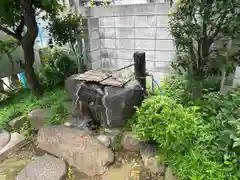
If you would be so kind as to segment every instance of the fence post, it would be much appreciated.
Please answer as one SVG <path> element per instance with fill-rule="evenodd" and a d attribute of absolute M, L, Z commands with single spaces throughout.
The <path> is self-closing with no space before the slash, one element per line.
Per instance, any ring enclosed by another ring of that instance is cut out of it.
<path fill-rule="evenodd" d="M 145 93 L 146 91 L 146 65 L 145 52 L 135 52 L 134 55 L 134 65 L 135 77 L 136 79 L 140 84 L 144 90 Z"/>

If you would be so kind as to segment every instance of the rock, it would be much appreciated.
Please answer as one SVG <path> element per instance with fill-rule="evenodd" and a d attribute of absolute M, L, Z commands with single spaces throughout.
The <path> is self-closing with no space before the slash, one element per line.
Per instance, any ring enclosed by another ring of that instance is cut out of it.
<path fill-rule="evenodd" d="M 167 167 L 165 174 L 165 180 L 176 180 L 178 179 L 174 176 L 170 167 Z"/>
<path fill-rule="evenodd" d="M 110 129 L 106 129 L 95 137 L 97 138 L 97 139 L 102 142 L 105 146 L 109 147 L 110 146 L 114 146 L 115 143 L 117 139 L 117 136 L 121 133 L 120 129 L 116 129 L 108 130 Z"/>
<path fill-rule="evenodd" d="M 96 137 L 96 138 L 106 146 L 109 147 L 111 144 L 111 139 L 107 136 L 103 134 L 101 134 Z"/>
<path fill-rule="evenodd" d="M 65 85 L 69 95 L 72 99 L 76 105 L 75 108 L 77 109 L 81 109 L 82 113 L 92 118 L 93 121 L 103 123 L 104 128 L 116 128 L 123 127 L 126 123 L 128 119 L 132 116 L 135 111 L 135 106 L 140 105 L 143 99 L 143 92 L 142 88 L 137 81 L 133 81 L 129 83 L 124 87 L 119 87 L 105 86 L 87 83 L 79 80 L 74 80 L 79 75 L 73 75 L 66 80 Z"/>
<path fill-rule="evenodd" d="M 136 106 L 140 105 L 143 98 L 143 91 L 140 85 L 139 84 L 135 84 L 131 86 L 126 86 L 125 88 L 115 87 L 108 86 L 104 88 L 104 92 L 105 94 L 102 99 L 104 108 L 104 112 L 107 114 L 105 116 L 101 116 L 103 117 L 102 121 L 106 124 L 107 124 L 107 127 L 105 125 L 105 128 L 113 128 L 123 127 L 126 123 L 128 119 L 132 116 L 135 111 L 135 106 Z"/>
<path fill-rule="evenodd" d="M 66 178 L 67 174 L 67 167 L 65 163 L 61 160 L 52 156 L 48 155 L 43 155 L 45 156 L 38 157 L 34 160 L 28 164 L 26 166 L 18 175 L 16 178 L 16 180 L 63 180 L 63 178 Z"/>
<path fill-rule="evenodd" d="M 78 171 L 82 172 L 90 176 L 101 174 L 105 172 L 107 166 L 114 161 L 114 153 L 110 149 L 105 146 L 94 137 L 87 132 L 76 129 L 66 127 L 56 126 L 54 127 L 43 127 L 39 132 L 37 139 L 38 144 L 39 148 L 52 154 L 58 157 L 62 157 L 70 164 L 78 169 Z"/>
<path fill-rule="evenodd" d="M 131 151 L 136 152 L 140 150 L 141 142 L 135 134 L 131 132 L 125 132 L 122 134 L 121 141 L 121 146 L 125 149 Z"/>
<path fill-rule="evenodd" d="M 65 84 L 65 88 L 67 91 L 70 98 L 75 102 L 76 98 L 76 94 L 79 84 L 83 83 L 81 82 L 83 81 L 75 80 L 75 78 L 80 74 L 75 74 L 71 76 L 66 79 Z"/>
<path fill-rule="evenodd" d="M 101 90 L 103 87 L 99 85 L 90 85 L 82 84 L 78 90 L 76 94 L 78 96 L 78 100 L 84 102 L 88 103 L 88 104 L 92 102 L 94 102 L 96 104 L 101 104 L 102 102 L 102 97 L 104 96 L 104 92 Z"/>
<path fill-rule="evenodd" d="M 5 130 L 0 128 L 0 151 L 3 147 L 4 148 L 5 145 L 9 142 L 10 138 L 10 133 Z"/>
<path fill-rule="evenodd" d="M 144 164 L 144 167 L 150 171 L 150 172 L 155 173 L 164 173 L 166 168 L 165 165 L 159 163 L 157 159 L 155 158 L 157 157 L 150 157 L 148 158 L 144 158 L 142 159 Z"/>
<path fill-rule="evenodd" d="M 106 113 L 105 109 L 102 105 L 91 103 L 89 106 L 89 107 L 92 117 L 93 120 L 94 118 L 95 122 L 100 122 L 103 126 L 104 127 L 108 127 L 108 125 L 104 119 L 106 119 Z"/>
<path fill-rule="evenodd" d="M 157 148 L 154 144 L 146 143 L 141 143 L 140 150 L 140 154 L 142 158 L 146 158 L 155 157 L 157 154 Z"/>
<path fill-rule="evenodd" d="M 37 129 L 39 129 L 44 126 L 45 122 L 50 119 L 53 118 L 54 114 L 53 110 L 49 108 L 45 108 L 47 109 L 36 109 L 32 111 L 28 114 L 28 118 L 30 121 L 30 125 L 31 123 L 32 128 Z"/>
<path fill-rule="evenodd" d="M 105 135 L 110 138 L 111 141 L 111 145 L 115 144 L 115 143 L 117 140 L 118 135 L 121 133 L 121 130 L 116 128 L 117 129 L 105 129 L 104 132 L 105 130 L 104 135 Z"/>
<path fill-rule="evenodd" d="M 144 162 L 144 167 L 150 171 L 150 172 L 155 173 L 164 173 L 166 168 L 165 165 L 161 164 L 156 158 L 157 152 L 157 147 L 155 145 L 146 143 L 142 143 L 142 144 L 140 148 L 140 154 L 142 158 L 143 164 Z"/>
<path fill-rule="evenodd" d="M 8 123 L 10 127 L 11 126 L 13 129 L 20 129 L 22 126 L 27 120 L 26 116 L 24 115 L 19 117 L 18 117 L 12 120 Z"/>
<path fill-rule="evenodd" d="M 67 117 L 64 123 L 65 126 L 73 128 L 78 128 L 78 129 L 86 131 L 90 131 L 88 127 L 88 125 L 91 120 L 92 119 L 87 118 L 89 117 L 84 117 L 80 119 L 81 118 L 73 117 L 69 117 L 71 116 Z"/>
<path fill-rule="evenodd" d="M 15 153 L 17 151 L 23 147 L 29 142 L 27 141 L 25 136 L 15 132 L 16 133 L 12 133 L 11 136 L 10 141 L 6 144 L 4 148 L 0 150 L 0 162 L 4 160 L 5 158 L 11 154 Z"/>

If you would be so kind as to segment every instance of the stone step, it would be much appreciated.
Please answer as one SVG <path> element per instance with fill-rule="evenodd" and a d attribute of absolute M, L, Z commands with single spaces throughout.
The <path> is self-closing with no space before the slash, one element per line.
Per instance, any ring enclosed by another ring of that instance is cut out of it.
<path fill-rule="evenodd" d="M 89 133 L 75 128 L 71 128 L 59 126 L 52 127 L 45 127 L 40 130 L 37 139 L 38 147 L 43 150 L 57 157 L 61 157 L 74 167 L 76 167 L 79 172 L 82 172 L 89 176 L 93 176 L 102 174 L 106 170 L 108 165 L 114 161 L 114 153 L 110 149 L 106 147 L 93 136 Z"/>
<path fill-rule="evenodd" d="M 0 151 L 3 147 L 4 148 L 5 145 L 9 142 L 10 138 L 10 133 L 5 130 L 0 128 Z"/>
<path fill-rule="evenodd" d="M 9 156 L 9 155 L 14 153 L 26 145 L 28 142 L 25 136 L 15 132 L 16 133 L 12 133 L 11 136 L 10 140 L 0 151 L 0 162 L 1 162 Z"/>
<path fill-rule="evenodd" d="M 26 167 L 20 172 L 16 178 L 16 180 L 61 180 L 67 177 L 67 167 L 65 162 L 59 159 L 49 155 L 43 155 L 45 156 L 37 157 L 33 160 L 33 161 L 26 165 Z"/>

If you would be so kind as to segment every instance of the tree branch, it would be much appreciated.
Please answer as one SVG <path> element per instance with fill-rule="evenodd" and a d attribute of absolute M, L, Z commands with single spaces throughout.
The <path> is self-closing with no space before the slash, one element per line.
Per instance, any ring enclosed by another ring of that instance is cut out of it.
<path fill-rule="evenodd" d="M 0 30 L 4 32 L 8 35 L 13 37 L 18 40 L 18 38 L 17 34 L 16 34 L 5 27 L 4 28 L 1 24 L 0 26 Z"/>
<path fill-rule="evenodd" d="M 36 38 L 38 33 L 38 29 L 36 19 L 35 12 L 31 3 L 31 1 L 29 2 L 24 0 L 20 1 L 22 2 L 23 10 L 24 19 L 24 23 L 27 27 L 27 35 L 29 35 L 31 39 L 31 40 L 33 44 Z"/>
<path fill-rule="evenodd" d="M 23 31 L 24 27 L 24 17 L 22 17 L 22 18 L 19 25 L 18 26 L 15 31 L 16 34 L 21 40 L 22 36 L 23 35 L 21 35 Z"/>

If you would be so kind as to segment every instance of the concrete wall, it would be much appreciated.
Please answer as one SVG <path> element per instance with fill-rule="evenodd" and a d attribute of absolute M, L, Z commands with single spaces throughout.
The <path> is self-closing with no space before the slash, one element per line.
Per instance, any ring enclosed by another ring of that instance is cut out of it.
<path fill-rule="evenodd" d="M 142 51 L 146 52 L 147 70 L 155 75 L 158 79 L 163 78 L 170 73 L 170 62 L 175 58 L 175 49 L 173 43 L 173 39 L 170 34 L 168 28 L 168 23 L 169 3 L 159 3 L 145 4 L 125 5 L 102 7 L 91 7 L 79 8 L 78 10 L 82 15 L 87 17 L 87 25 L 88 32 L 86 44 L 89 44 L 88 51 L 93 70 L 98 68 L 110 70 L 115 70 L 133 63 L 133 53 L 136 51 Z"/>
<path fill-rule="evenodd" d="M 168 16 L 170 9 L 168 0 L 150 0 L 155 3 L 123 5 L 113 6 L 89 7 L 81 8 L 79 5 L 75 10 L 83 15 L 87 19 L 85 29 L 87 36 L 85 43 L 87 47 L 87 52 L 90 61 L 89 66 L 95 69 L 115 70 L 133 63 L 133 53 L 136 51 L 142 51 L 146 52 L 147 70 L 154 75 L 156 79 L 163 80 L 168 75 L 173 73 L 170 67 L 170 64 L 175 58 L 176 53 L 172 38 L 169 31 L 168 26 L 169 17 Z M 240 84 L 240 67 L 238 67 L 234 76 L 233 86 Z"/>
<path fill-rule="evenodd" d="M 24 60 L 24 56 L 23 51 L 21 47 L 18 47 L 16 50 L 11 53 L 12 55 L 12 57 L 15 63 L 14 64 L 14 72 L 12 72 L 12 66 L 6 54 L 1 54 L 0 65 L 0 78 L 12 76 L 10 75 L 13 75 L 23 71 L 20 67 L 18 63 L 15 62 L 19 60 Z M 39 51 L 35 51 L 35 67 L 38 67 L 40 64 L 40 58 L 38 52 Z M 1 40 L 10 38 L 9 36 L 4 33 L 0 31 L 0 38 L 3 39 Z"/>

